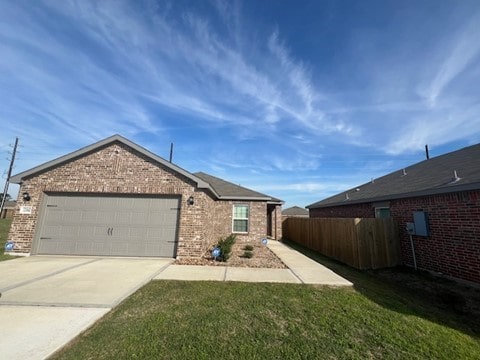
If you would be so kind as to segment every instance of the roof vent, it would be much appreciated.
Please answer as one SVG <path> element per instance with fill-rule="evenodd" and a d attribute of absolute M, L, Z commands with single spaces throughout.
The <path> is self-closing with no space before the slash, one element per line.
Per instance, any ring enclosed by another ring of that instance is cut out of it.
<path fill-rule="evenodd" d="M 406 176 L 407 174 L 405 167 L 402 171 L 402 176 Z"/>
<path fill-rule="evenodd" d="M 462 178 L 458 177 L 456 170 L 453 171 L 454 175 L 450 183 L 455 183 L 459 181 Z"/>
<path fill-rule="evenodd" d="M 374 178 L 371 178 L 371 183 L 373 184 L 375 182 Z"/>
<path fill-rule="evenodd" d="M 349 200 L 349 196 L 348 193 L 345 193 L 345 200 Z"/>

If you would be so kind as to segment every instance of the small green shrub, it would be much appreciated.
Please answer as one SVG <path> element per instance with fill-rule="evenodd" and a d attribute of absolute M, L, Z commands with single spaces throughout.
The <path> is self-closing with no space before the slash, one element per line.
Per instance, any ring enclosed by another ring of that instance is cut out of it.
<path fill-rule="evenodd" d="M 243 249 L 243 250 L 250 251 L 251 251 L 255 248 L 251 245 L 245 245 Z"/>
<path fill-rule="evenodd" d="M 217 246 L 220 250 L 220 256 L 216 258 L 219 261 L 225 262 L 230 258 L 232 247 L 236 240 L 236 235 L 232 234 L 227 237 L 219 240 Z"/>
<path fill-rule="evenodd" d="M 252 258 L 253 256 L 253 251 L 245 250 L 243 256 L 245 258 Z"/>

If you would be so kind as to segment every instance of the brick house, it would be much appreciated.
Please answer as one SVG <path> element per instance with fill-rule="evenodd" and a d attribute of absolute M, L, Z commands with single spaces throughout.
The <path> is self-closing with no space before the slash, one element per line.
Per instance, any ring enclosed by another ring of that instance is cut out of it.
<path fill-rule="evenodd" d="M 401 236 L 401 243 L 403 263 L 409 266 L 414 266 L 414 255 L 418 268 L 443 274 L 450 277 L 480 283 L 480 144 L 478 144 L 420 162 L 367 183 L 307 206 L 310 212 L 310 217 L 357 217 L 361 218 L 382 217 L 392 217 L 398 225 Z M 406 227 L 408 222 L 412 229 L 413 250 Z"/>
<path fill-rule="evenodd" d="M 19 196 L 8 239 L 14 243 L 14 254 L 51 254 L 74 255 L 190 257 L 200 257 L 221 237 L 234 233 L 240 241 L 253 242 L 268 236 L 274 239 L 281 239 L 281 200 L 245 188 L 204 173 L 191 173 L 119 135 L 115 135 L 96 143 L 11 177 L 11 182 L 20 184 Z"/>

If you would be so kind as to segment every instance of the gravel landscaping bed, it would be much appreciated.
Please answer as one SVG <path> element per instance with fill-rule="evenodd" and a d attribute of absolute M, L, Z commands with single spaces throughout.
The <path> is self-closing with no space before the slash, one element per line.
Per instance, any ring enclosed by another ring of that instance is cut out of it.
<path fill-rule="evenodd" d="M 187 265 L 218 266 L 245 267 L 260 268 L 276 268 L 280 269 L 287 268 L 283 262 L 266 246 L 259 241 L 258 243 L 245 242 L 237 240 L 233 247 L 230 259 L 226 262 L 214 261 L 209 250 L 202 258 L 181 258 L 176 260 L 174 264 Z M 245 252 L 244 248 L 247 244 L 253 246 L 253 257 L 249 258 L 244 257 Z"/>

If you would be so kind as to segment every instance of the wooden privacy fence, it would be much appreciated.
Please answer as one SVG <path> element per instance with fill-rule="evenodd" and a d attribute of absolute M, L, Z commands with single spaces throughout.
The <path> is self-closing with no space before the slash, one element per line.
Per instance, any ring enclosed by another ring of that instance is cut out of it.
<path fill-rule="evenodd" d="M 400 265 L 400 246 L 397 228 L 393 219 L 367 218 L 293 218 L 284 219 L 283 226 L 283 237 L 342 262 L 359 269 L 375 269 Z"/>

